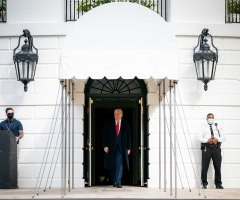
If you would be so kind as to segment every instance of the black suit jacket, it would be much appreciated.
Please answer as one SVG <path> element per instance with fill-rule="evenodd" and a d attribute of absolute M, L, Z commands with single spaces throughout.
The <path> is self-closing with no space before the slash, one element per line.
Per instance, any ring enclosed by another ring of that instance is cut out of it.
<path fill-rule="evenodd" d="M 105 123 L 104 129 L 103 132 L 103 148 L 106 147 L 110 148 L 108 153 L 104 153 L 104 167 L 107 169 L 115 169 L 115 157 L 117 145 L 116 141 L 117 139 L 117 134 L 115 121 L 114 119 L 112 120 L 107 120 Z M 119 135 L 120 134 L 122 140 L 122 144 L 123 150 L 125 157 L 128 170 L 129 168 L 129 163 L 128 154 L 127 150 L 131 150 L 132 147 L 131 142 L 131 137 L 130 128 L 128 122 L 123 119 L 121 121 L 120 131 Z"/>

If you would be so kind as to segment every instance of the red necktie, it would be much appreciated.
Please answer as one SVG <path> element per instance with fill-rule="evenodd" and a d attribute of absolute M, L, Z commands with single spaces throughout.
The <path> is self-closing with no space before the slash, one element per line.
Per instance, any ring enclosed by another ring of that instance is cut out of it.
<path fill-rule="evenodd" d="M 116 129 L 117 133 L 117 137 L 119 134 L 119 121 L 117 121 Z"/>

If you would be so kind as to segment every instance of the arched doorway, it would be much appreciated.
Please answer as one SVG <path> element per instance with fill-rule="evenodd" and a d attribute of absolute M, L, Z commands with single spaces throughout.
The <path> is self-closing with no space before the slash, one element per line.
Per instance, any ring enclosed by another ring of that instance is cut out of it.
<path fill-rule="evenodd" d="M 124 113 L 124 117 L 129 123 L 132 136 L 132 151 L 129 156 L 130 164 L 130 172 L 124 170 L 123 175 L 122 184 L 125 185 L 146 186 L 148 177 L 148 119 L 148 111 L 146 101 L 147 90 L 146 85 L 142 79 L 135 78 L 133 79 L 122 79 L 121 77 L 117 79 L 109 79 L 105 78 L 101 79 L 89 79 L 85 87 L 84 127 L 84 177 L 86 186 L 99 185 L 109 185 L 111 182 L 108 173 L 104 168 L 103 159 L 104 154 L 102 144 L 102 133 L 105 120 L 113 118 L 113 112 L 114 108 L 122 108 Z"/>

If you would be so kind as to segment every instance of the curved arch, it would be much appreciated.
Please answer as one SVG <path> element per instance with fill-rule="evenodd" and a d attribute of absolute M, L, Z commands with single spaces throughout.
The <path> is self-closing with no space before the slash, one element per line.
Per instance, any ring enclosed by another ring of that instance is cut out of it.
<path fill-rule="evenodd" d="M 145 96 L 147 93 L 147 88 L 145 83 L 144 80 L 140 79 L 139 80 L 136 76 L 134 79 L 123 79 L 120 77 L 117 79 L 108 79 L 105 77 L 102 79 L 93 79 L 89 78 L 85 87 L 85 92 L 84 90 L 85 95 L 89 96 L 100 95 L 114 95 L 116 96 L 129 94 L 127 95 L 141 96 Z"/>

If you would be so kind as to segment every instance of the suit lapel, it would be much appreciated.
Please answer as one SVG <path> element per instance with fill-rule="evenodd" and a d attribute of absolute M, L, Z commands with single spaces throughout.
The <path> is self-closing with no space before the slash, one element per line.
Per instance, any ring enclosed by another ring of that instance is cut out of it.
<path fill-rule="evenodd" d="M 123 127 L 124 129 L 124 123 L 122 118 L 121 123 L 119 134 L 122 133 Z"/>
<path fill-rule="evenodd" d="M 113 127 L 114 131 L 113 131 L 115 138 L 117 135 L 116 126 L 115 121 L 114 119 L 113 122 Z"/>

